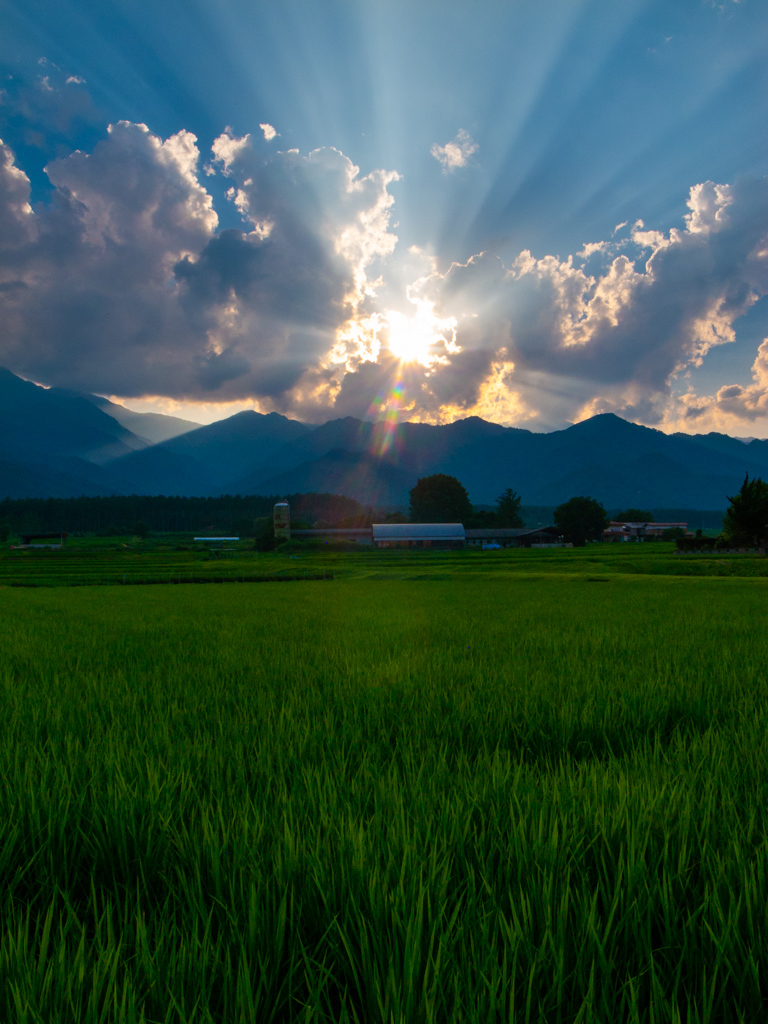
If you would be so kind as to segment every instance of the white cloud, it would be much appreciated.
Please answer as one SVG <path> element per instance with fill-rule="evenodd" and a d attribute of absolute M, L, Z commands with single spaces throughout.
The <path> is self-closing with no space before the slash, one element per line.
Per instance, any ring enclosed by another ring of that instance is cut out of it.
<path fill-rule="evenodd" d="M 347 297 L 357 305 L 375 290 L 368 276 L 368 266 L 392 253 L 397 239 L 389 230 L 391 208 L 394 200 L 387 187 L 399 178 L 396 172 L 376 170 L 362 177 L 358 167 L 336 148 L 321 148 L 302 156 L 297 149 L 280 152 L 265 160 L 250 146 L 248 137 L 237 139 L 226 133 L 213 143 L 214 158 L 221 163 L 225 174 L 238 182 L 230 196 L 243 216 L 261 236 L 293 222 L 292 232 L 308 231 L 346 264 L 352 275 L 355 291 Z"/>
<path fill-rule="evenodd" d="M 469 159 L 478 149 L 478 145 L 464 129 L 460 129 L 454 139 L 443 146 L 434 143 L 430 150 L 432 156 L 442 165 L 444 172 L 448 173 L 467 165 Z"/>
<path fill-rule="evenodd" d="M 706 431 L 720 431 L 738 435 L 744 429 L 744 425 L 762 421 L 768 424 L 768 339 L 764 339 L 759 347 L 752 368 L 752 383 L 748 385 L 732 384 L 720 387 L 714 395 L 698 396 L 692 390 L 675 400 L 670 401 L 665 413 L 665 426 L 671 429 Z"/>
<path fill-rule="evenodd" d="M 605 241 L 601 241 L 593 243 L 586 243 L 576 255 L 583 260 L 587 260 L 596 254 L 606 252 L 609 248 L 609 243 Z"/>
<path fill-rule="evenodd" d="M 172 260 L 185 251 L 194 250 L 216 230 L 218 219 L 211 198 L 197 179 L 198 152 L 195 135 L 183 130 L 164 141 L 150 132 L 146 125 L 122 121 L 108 127 L 108 139 L 98 143 L 92 155 L 77 151 L 48 165 L 46 171 L 52 183 L 82 204 L 80 218 L 91 241 L 104 246 L 108 241 L 167 252 L 167 260 Z"/>
<path fill-rule="evenodd" d="M 643 230 L 642 222 L 636 223 L 625 252 L 612 255 L 599 273 L 586 274 L 571 261 L 548 256 L 538 259 L 524 251 L 508 269 L 497 258 L 482 254 L 426 279 L 421 288 L 436 299 L 438 313 L 458 317 L 457 342 L 466 350 L 492 349 L 493 359 L 505 358 L 515 364 L 512 380 L 526 406 L 537 410 L 542 424 L 581 418 L 586 412 L 611 411 L 652 422 L 665 421 L 673 404 L 669 383 L 686 367 L 700 363 L 710 348 L 734 340 L 736 322 L 759 297 L 768 293 L 768 178 L 727 187 L 706 183 L 691 189 L 686 227 L 665 233 Z M 763 415 L 761 368 L 752 387 L 737 395 L 732 389 L 719 397 L 750 416 Z M 466 393 L 474 392 L 479 383 L 465 377 Z"/>
<path fill-rule="evenodd" d="M 215 161 L 221 163 L 224 173 L 228 172 L 230 166 L 241 152 L 247 151 L 250 145 L 250 134 L 239 138 L 233 135 L 232 131 L 228 126 L 226 131 L 214 140 L 212 147 L 212 151 Z"/>
<path fill-rule="evenodd" d="M 730 185 L 719 185 L 707 180 L 707 182 L 696 185 L 691 189 L 687 204 L 692 212 L 684 217 L 689 232 L 703 234 L 723 229 L 727 224 L 727 209 L 733 201 L 733 191 Z"/>
<path fill-rule="evenodd" d="M 294 150 L 264 159 L 248 142 L 226 133 L 214 142 L 214 158 L 233 182 L 234 198 L 252 229 L 218 231 L 218 218 L 198 171 L 199 153 L 194 136 L 184 130 L 163 141 L 144 125 L 118 122 L 90 154 L 78 151 L 49 163 L 47 173 L 56 190 L 51 204 L 34 212 L 29 203 L 30 185 L 7 146 L 0 151 L 0 314 L 5 328 L 0 343 L 0 363 L 37 380 L 127 397 L 148 394 L 228 402 L 263 396 L 274 403 L 290 403 L 286 396 L 309 368 L 319 366 L 337 342 L 337 331 L 369 301 L 374 291 L 366 270 L 391 252 L 397 239 L 388 232 L 391 172 L 375 171 L 365 176 L 337 150 L 318 150 L 304 157 Z"/>
<path fill-rule="evenodd" d="M 263 135 L 266 141 L 271 141 L 279 134 L 273 126 L 268 123 L 260 123 L 259 126 L 263 133 Z"/>
<path fill-rule="evenodd" d="M 710 396 L 673 395 L 672 384 L 714 347 L 733 341 L 738 320 L 768 289 L 768 179 L 694 185 L 682 224 L 662 233 L 639 220 L 565 258 L 523 251 L 507 264 L 486 252 L 444 268 L 425 246 L 400 253 L 392 226 L 394 172 L 378 169 L 365 173 L 336 148 L 279 151 L 226 131 L 212 143 L 212 164 L 229 179 L 230 196 L 246 223 L 245 230 L 222 229 L 200 167 L 197 139 L 185 130 L 162 140 L 144 124 L 115 123 L 91 152 L 76 151 L 51 161 L 46 169 L 54 190 L 51 203 L 31 207 L 29 181 L 8 146 L 0 147 L 0 363 L 36 380 L 126 397 L 148 395 L 175 402 L 252 403 L 312 419 L 368 412 L 374 399 L 397 388 L 402 415 L 436 423 L 471 413 L 545 428 L 607 410 L 646 422 L 697 430 L 704 424 L 733 433 L 768 431 L 768 340 L 757 352 L 751 384 L 727 384 Z M 447 170 L 464 165 L 476 145 L 462 132 L 436 156 Z M 418 357 L 399 364 L 391 350 Z"/>
<path fill-rule="evenodd" d="M 30 201 L 31 186 L 28 177 L 16 164 L 12 150 L 0 140 L 0 177 L 2 201 L 0 205 L 0 251 L 5 250 L 8 254 L 8 260 L 12 261 L 15 250 L 34 237 L 34 223 Z"/>

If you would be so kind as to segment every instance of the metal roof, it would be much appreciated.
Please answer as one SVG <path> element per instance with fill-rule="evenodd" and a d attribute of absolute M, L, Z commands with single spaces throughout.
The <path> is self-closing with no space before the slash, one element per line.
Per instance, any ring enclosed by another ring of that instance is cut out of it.
<path fill-rule="evenodd" d="M 468 529 L 466 532 L 467 539 L 485 539 L 498 538 L 502 539 L 526 537 L 531 535 L 542 534 L 557 536 L 559 532 L 556 527 L 549 526 L 534 528 L 490 528 Z"/>
<path fill-rule="evenodd" d="M 44 540 L 45 539 L 68 538 L 69 534 L 62 530 L 63 531 L 43 532 L 26 532 L 19 535 L 23 544 L 29 544 L 31 540 L 36 539 Z"/>
<path fill-rule="evenodd" d="M 372 528 L 374 541 L 383 540 L 465 540 L 465 532 L 463 524 L 459 523 L 439 524 L 373 524 Z"/>
<path fill-rule="evenodd" d="M 312 537 L 317 536 L 347 536 L 351 535 L 358 536 L 371 536 L 371 527 L 366 528 L 328 528 L 306 529 L 291 529 L 292 536 Z"/>
<path fill-rule="evenodd" d="M 678 527 L 683 528 L 687 528 L 688 522 L 653 522 L 649 521 L 627 522 L 611 521 L 610 525 L 608 529 L 617 528 L 640 528 L 663 529 L 674 528 Z"/>

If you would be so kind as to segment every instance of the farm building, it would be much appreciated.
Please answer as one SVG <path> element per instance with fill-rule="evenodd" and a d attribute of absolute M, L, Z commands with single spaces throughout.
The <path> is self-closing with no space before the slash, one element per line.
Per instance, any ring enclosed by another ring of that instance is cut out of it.
<path fill-rule="evenodd" d="M 466 530 L 466 544 L 475 547 L 484 547 L 492 545 L 504 548 L 511 547 L 527 547 L 560 546 L 561 542 L 558 529 L 552 526 L 533 529 L 521 528 L 494 528 L 472 529 Z"/>
<path fill-rule="evenodd" d="M 304 540 L 315 540 L 357 542 L 357 543 L 370 546 L 372 542 L 372 532 L 370 527 L 363 528 L 340 528 L 306 529 L 292 530 L 291 535 L 293 539 Z"/>
<path fill-rule="evenodd" d="M 21 548 L 44 548 L 59 549 L 63 547 L 66 539 L 69 535 L 67 532 L 61 531 L 55 532 L 33 533 L 24 533 L 20 534 L 20 541 L 22 542 L 14 547 Z M 47 541 L 47 543 L 33 543 L 33 541 Z"/>
<path fill-rule="evenodd" d="M 688 522 L 666 522 L 662 523 L 648 522 L 618 522 L 612 521 L 604 532 L 602 538 L 604 542 L 614 542 L 641 541 L 645 539 L 660 539 L 665 530 L 677 528 L 687 532 Z"/>
<path fill-rule="evenodd" d="M 464 547 L 465 541 L 465 531 L 462 523 L 436 524 L 391 524 L 373 524 L 372 529 L 372 538 L 374 546 L 379 548 L 400 547 L 439 548 L 447 549 Z"/>

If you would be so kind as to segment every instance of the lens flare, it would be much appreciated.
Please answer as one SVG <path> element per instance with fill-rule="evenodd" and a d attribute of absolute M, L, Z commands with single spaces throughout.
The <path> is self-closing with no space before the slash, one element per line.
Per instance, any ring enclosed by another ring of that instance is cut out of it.
<path fill-rule="evenodd" d="M 398 374 L 390 387 L 380 393 L 369 408 L 369 418 L 374 420 L 374 429 L 372 435 L 370 450 L 375 456 L 384 457 L 389 455 L 395 450 L 398 436 L 398 426 L 404 398 L 404 386 L 401 378 Z"/>

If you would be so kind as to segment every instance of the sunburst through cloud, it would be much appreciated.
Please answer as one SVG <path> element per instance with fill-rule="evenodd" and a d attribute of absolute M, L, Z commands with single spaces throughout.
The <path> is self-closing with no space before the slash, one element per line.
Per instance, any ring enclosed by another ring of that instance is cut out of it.
<path fill-rule="evenodd" d="M 8 66 L 1 95 L 0 225 L 2 229 L 0 363 L 28 378 L 205 419 L 243 405 L 315 421 L 351 414 L 439 423 L 474 414 L 548 430 L 605 410 L 665 429 L 768 433 L 761 343 L 768 335 L 768 145 L 761 127 L 768 109 L 763 52 L 768 42 L 768 17 L 754 5 L 707 5 L 678 12 L 601 2 L 539 16 L 493 3 L 459 12 L 434 47 L 434 11 L 400 4 L 357 7 L 343 34 L 326 34 L 319 9 L 288 25 L 285 12 L 237 3 L 235 19 L 209 6 L 210 36 L 198 36 L 188 56 L 168 45 L 157 75 L 149 76 L 139 39 L 174 40 L 173 18 L 159 8 L 132 22 L 120 84 L 83 51 L 83 40 L 57 14 L 54 52 L 10 59 L 12 44 L 0 42 Z M 145 84 L 163 76 L 188 83 L 189 99 L 170 112 L 168 95 Z M 27 19 L 8 21 L 18 55 L 32 52 Z M 225 72 L 212 78 L 214 37 L 232 55 Z M 270 62 L 254 61 L 246 41 L 258 38 Z M 398 383 L 388 382 L 390 358 L 403 366 Z M 295 77 L 295 53 L 315 54 Z M 106 14 L 99 27 L 107 45 L 113 32 Z M 738 102 L 737 77 L 750 101 Z"/>

